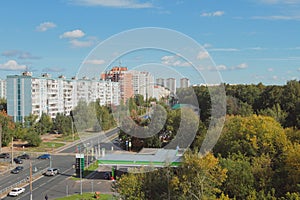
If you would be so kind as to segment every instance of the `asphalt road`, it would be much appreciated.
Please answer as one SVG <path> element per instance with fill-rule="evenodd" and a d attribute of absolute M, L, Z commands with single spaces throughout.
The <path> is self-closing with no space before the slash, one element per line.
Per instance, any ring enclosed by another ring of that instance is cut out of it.
<path fill-rule="evenodd" d="M 118 132 L 118 129 L 114 129 L 103 134 L 98 134 L 90 138 L 82 140 L 79 144 L 70 145 L 66 148 L 62 150 L 57 154 L 53 154 L 51 157 L 51 161 L 49 160 L 44 160 L 32 159 L 32 166 L 36 166 L 40 170 L 45 169 L 50 166 L 50 162 L 52 167 L 59 168 L 61 173 L 59 175 L 52 177 L 40 176 L 42 177 L 34 181 L 32 185 L 33 189 L 32 195 L 34 200 L 44 199 L 46 193 L 50 199 L 65 196 L 68 194 L 80 193 L 80 184 L 82 183 L 82 192 L 90 192 L 94 190 L 110 192 L 110 182 L 102 179 L 101 175 L 98 175 L 98 178 L 95 177 L 89 180 L 84 180 L 83 182 L 73 181 L 69 179 L 74 173 L 73 165 L 75 162 L 75 158 L 74 153 L 79 153 L 78 150 L 85 151 L 85 147 L 89 148 L 98 146 L 98 143 L 100 143 L 101 148 L 105 148 L 109 150 L 113 144 L 110 140 L 114 134 Z M 8 172 L 0 177 L 0 190 L 9 186 L 21 180 L 26 179 L 29 175 L 29 161 L 25 160 L 24 165 L 24 170 L 18 174 L 11 174 Z M 28 184 L 25 188 L 26 192 L 17 197 L 6 197 L 3 199 L 30 199 L 30 189 Z M 118 148 L 116 145 L 114 148 Z M 59 155 L 60 152 L 63 155 Z"/>

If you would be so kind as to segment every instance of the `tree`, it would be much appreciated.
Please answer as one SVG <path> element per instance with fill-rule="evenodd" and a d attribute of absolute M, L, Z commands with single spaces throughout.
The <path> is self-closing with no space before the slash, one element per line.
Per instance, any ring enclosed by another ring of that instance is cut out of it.
<path fill-rule="evenodd" d="M 51 117 L 45 113 L 42 113 L 42 114 L 39 120 L 36 124 L 35 126 L 39 133 L 39 134 L 43 135 L 41 134 L 49 133 L 51 131 L 53 124 Z"/>
<path fill-rule="evenodd" d="M 1 112 L 0 110 L 0 124 L 2 131 L 1 139 L 2 145 L 0 146 L 7 146 L 11 141 L 12 136 L 13 136 L 12 132 L 15 127 L 15 125 L 10 117 L 7 115 L 6 111 L 2 110 Z"/>
<path fill-rule="evenodd" d="M 180 167 L 178 177 L 178 181 L 173 181 L 174 183 L 178 182 L 178 187 L 177 185 L 178 190 L 182 192 L 181 198 L 186 199 L 195 199 L 195 197 L 198 199 L 211 199 L 216 198 L 216 195 L 221 193 L 220 187 L 222 183 L 226 178 L 226 174 L 227 170 L 223 168 L 219 165 L 219 160 L 210 153 L 203 156 L 196 152 L 187 151 L 184 155 L 182 164 Z"/>
<path fill-rule="evenodd" d="M 122 199 L 131 200 L 141 200 L 145 199 L 145 195 L 143 189 L 142 191 L 143 185 L 144 174 L 142 173 L 130 173 L 128 174 L 122 175 L 120 179 L 115 182 L 116 184 L 114 187 L 116 188 L 116 192 L 119 193 L 119 197 Z"/>
<path fill-rule="evenodd" d="M 259 156 L 263 154 L 269 154 L 271 158 L 273 158 L 283 153 L 287 145 L 288 141 L 284 131 L 280 124 L 271 117 L 253 115 L 248 117 L 234 116 L 228 116 L 225 123 L 222 133 L 217 143 L 214 148 L 214 154 L 221 154 L 222 157 L 226 157 L 231 154 L 239 152 L 246 156 L 252 157 Z"/>
<path fill-rule="evenodd" d="M 294 144 L 289 146 L 289 147 L 286 151 L 285 168 L 288 174 L 287 181 L 288 182 L 287 187 L 287 191 L 292 192 L 300 192 L 300 184 L 299 186 L 300 180 L 300 144 L 298 143 L 294 143 Z"/>
<path fill-rule="evenodd" d="M 282 107 L 288 114 L 288 115 L 285 122 L 285 126 L 290 127 L 297 127 L 299 130 L 300 126 L 300 82 L 299 82 L 295 80 L 291 80 L 293 81 L 288 81 L 284 88 L 282 95 L 282 100 L 281 105 L 282 103 Z"/>
<path fill-rule="evenodd" d="M 2 98 L 0 98 L 0 111 L 4 111 L 7 112 L 7 103 L 6 99 Z"/>
<path fill-rule="evenodd" d="M 29 146 L 33 146 L 36 147 L 40 145 L 42 141 L 39 134 L 32 128 L 29 128 L 25 134 L 23 140 L 27 141 Z"/>
<path fill-rule="evenodd" d="M 56 116 L 56 117 L 54 121 L 53 128 L 57 130 L 59 132 L 65 135 L 68 135 L 72 133 L 72 124 L 71 120 L 72 120 L 70 116 L 66 116 L 62 114 L 58 113 Z"/>
<path fill-rule="evenodd" d="M 222 167 L 227 169 L 227 178 L 224 182 L 222 186 L 222 191 L 229 195 L 229 197 L 239 199 L 237 200 L 242 200 L 247 198 L 251 193 L 254 189 L 254 178 L 252 173 L 251 172 L 251 166 L 249 160 L 241 154 L 231 154 L 233 155 L 229 155 L 226 159 L 221 159 L 220 163 L 221 163 Z"/>

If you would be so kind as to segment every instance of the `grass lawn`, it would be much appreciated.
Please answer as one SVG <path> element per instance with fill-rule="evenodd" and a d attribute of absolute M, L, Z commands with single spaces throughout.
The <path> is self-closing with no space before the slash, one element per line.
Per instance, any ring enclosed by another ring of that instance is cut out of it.
<path fill-rule="evenodd" d="M 52 151 L 52 150 L 60 147 L 65 145 L 64 143 L 54 142 L 42 142 L 39 147 L 32 147 L 28 149 L 28 151 L 33 152 L 41 152 Z"/>
<path fill-rule="evenodd" d="M 83 193 L 82 195 L 78 194 L 66 197 L 63 197 L 55 199 L 56 200 L 92 200 L 97 198 L 94 198 L 94 193 Z M 113 196 L 110 194 L 100 194 L 100 198 L 98 199 L 103 200 L 113 200 Z"/>

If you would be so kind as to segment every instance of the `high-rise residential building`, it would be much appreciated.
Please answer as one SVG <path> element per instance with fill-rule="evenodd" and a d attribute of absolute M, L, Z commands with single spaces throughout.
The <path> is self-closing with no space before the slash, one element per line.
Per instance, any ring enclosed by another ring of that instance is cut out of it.
<path fill-rule="evenodd" d="M 188 78 L 181 78 L 180 81 L 180 88 L 186 88 L 190 86 L 190 83 Z"/>
<path fill-rule="evenodd" d="M 2 98 L 6 99 L 6 80 L 1 80 L 0 78 L 0 98 Z"/>
<path fill-rule="evenodd" d="M 170 90 L 171 93 L 176 94 L 176 79 L 174 78 L 170 78 L 166 79 L 165 87 Z"/>
<path fill-rule="evenodd" d="M 119 80 L 120 86 L 120 94 L 121 98 L 125 103 L 129 98 L 133 97 L 134 93 L 133 88 L 133 74 L 130 72 L 128 71 L 123 73 Z"/>
<path fill-rule="evenodd" d="M 165 84 L 165 80 L 162 78 L 157 78 L 156 81 L 156 85 L 163 86 L 164 88 Z"/>
<path fill-rule="evenodd" d="M 87 103 L 94 102 L 99 99 L 101 105 L 110 105 L 112 104 L 119 105 L 119 84 L 109 81 L 97 80 L 93 79 L 91 80 L 85 77 L 77 81 L 75 78 L 67 79 L 63 76 L 59 76 L 58 78 L 53 78 L 48 74 L 43 74 L 42 77 L 32 77 L 32 73 L 25 72 L 21 75 L 13 75 L 7 76 L 7 103 L 8 115 L 12 116 L 15 121 L 23 122 L 25 116 L 32 114 L 40 116 L 44 113 L 48 114 L 51 118 L 55 118 L 58 113 L 69 115 L 72 109 L 77 105 L 80 100 L 86 101 Z"/>
<path fill-rule="evenodd" d="M 153 97 L 154 79 L 152 75 L 148 72 L 133 71 L 129 71 L 133 74 L 133 87 L 134 95 L 141 94 L 139 95 L 143 95 L 145 101 L 148 97 Z"/>

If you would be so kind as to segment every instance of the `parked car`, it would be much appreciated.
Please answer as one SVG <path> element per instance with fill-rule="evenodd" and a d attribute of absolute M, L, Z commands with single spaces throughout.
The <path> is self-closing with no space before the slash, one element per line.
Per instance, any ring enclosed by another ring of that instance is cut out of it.
<path fill-rule="evenodd" d="M 104 179 L 109 180 L 111 179 L 111 173 L 109 172 L 105 172 L 104 175 Z"/>
<path fill-rule="evenodd" d="M 60 170 L 59 172 L 59 169 L 55 168 L 48 168 L 46 172 L 45 173 L 46 176 L 54 176 L 58 174 L 59 174 Z"/>
<path fill-rule="evenodd" d="M 27 154 L 23 154 L 19 156 L 16 158 L 25 159 L 30 159 L 30 156 Z"/>
<path fill-rule="evenodd" d="M 50 159 L 51 158 L 50 154 L 44 154 L 42 155 L 41 155 L 37 158 L 40 159 Z"/>
<path fill-rule="evenodd" d="M 10 191 L 12 192 L 9 192 L 8 196 L 14 196 L 14 197 L 19 195 L 25 192 L 25 188 L 14 188 Z"/>
<path fill-rule="evenodd" d="M 13 161 L 17 164 L 23 164 L 23 163 L 22 159 L 18 158 L 14 158 Z"/>
<path fill-rule="evenodd" d="M 25 168 L 22 166 L 18 166 L 12 170 L 11 173 L 16 174 L 17 174 Z"/>
<path fill-rule="evenodd" d="M 8 153 L 1 153 L 0 156 L 0 158 L 10 158 L 10 154 Z"/>

